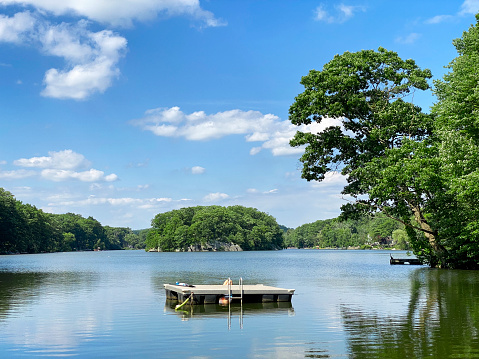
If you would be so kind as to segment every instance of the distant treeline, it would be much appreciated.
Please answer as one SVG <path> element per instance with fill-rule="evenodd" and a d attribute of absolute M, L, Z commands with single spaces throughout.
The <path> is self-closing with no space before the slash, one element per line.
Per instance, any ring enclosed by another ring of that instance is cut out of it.
<path fill-rule="evenodd" d="M 254 208 L 249 208 L 237 205 L 228 207 L 214 206 L 205 206 L 189 207 L 158 214 L 152 221 L 152 228 L 148 235 L 147 242 L 147 248 L 158 248 L 163 251 L 188 250 L 189 246 L 206 245 L 214 241 L 222 243 L 238 245 L 244 250 L 266 250 L 283 248 L 283 231 L 277 223 L 275 218 Z"/>
<path fill-rule="evenodd" d="M 338 218 L 325 220 L 320 220 L 300 226 L 295 229 L 288 229 L 285 235 L 285 244 L 287 247 L 310 248 L 345 248 L 349 247 L 370 248 L 377 247 L 382 248 L 393 247 L 399 249 L 408 249 L 407 235 L 403 225 L 394 220 L 378 214 L 375 218 L 365 217 L 358 220 L 349 220 L 343 221 Z"/>
<path fill-rule="evenodd" d="M 100 222 L 92 217 L 85 218 L 76 213 L 56 214 L 46 213 L 32 205 L 16 200 L 11 193 L 0 187 L 0 254 L 15 253 L 32 253 L 99 249 L 103 250 L 126 249 L 159 249 L 163 251 L 184 251 L 195 246 L 206 246 L 213 242 L 237 245 L 243 250 L 262 250 L 279 249 L 287 247 L 310 248 L 336 248 L 357 247 L 361 248 L 384 247 L 394 247 L 400 249 L 408 249 L 407 236 L 401 224 L 384 216 L 378 216 L 374 218 L 365 217 L 359 220 L 340 221 L 338 218 L 313 222 L 291 229 L 278 225 L 275 218 L 254 208 L 239 206 L 222 207 L 218 206 L 205 206 L 189 207 L 158 214 L 152 221 L 152 229 L 134 230 L 129 228 L 102 226 Z"/>
<path fill-rule="evenodd" d="M 0 187 L 0 254 L 13 253 L 32 253 L 66 251 L 102 249 L 144 248 L 148 230 L 138 231 L 133 231 L 129 228 L 118 228 L 101 225 L 98 221 L 91 217 L 85 218 L 80 215 L 71 213 L 63 214 L 54 214 L 46 213 L 29 204 L 25 204 L 15 199 L 11 193 Z"/>

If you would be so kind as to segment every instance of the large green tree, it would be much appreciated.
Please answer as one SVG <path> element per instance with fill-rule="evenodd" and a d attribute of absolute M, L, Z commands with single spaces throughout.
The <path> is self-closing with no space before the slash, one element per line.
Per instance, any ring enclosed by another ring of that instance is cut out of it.
<path fill-rule="evenodd" d="M 435 81 L 435 93 L 439 101 L 431 108 L 435 118 L 435 133 L 439 140 L 438 151 L 440 162 L 440 171 L 444 185 L 444 190 L 449 200 L 437 217 L 437 221 L 442 229 L 442 239 L 448 251 L 447 255 L 450 261 L 455 267 L 468 268 L 479 268 L 479 69 L 479 13 L 476 17 L 476 23 L 463 33 L 462 37 L 452 41 L 459 55 L 446 67 L 450 70 L 440 81 Z"/>
<path fill-rule="evenodd" d="M 301 81 L 305 88 L 304 92 L 298 95 L 290 108 L 290 119 L 295 125 L 309 124 L 315 121 L 320 123 L 327 118 L 337 119 L 341 125 L 328 127 L 319 133 L 298 132 L 291 142 L 292 146 L 305 146 L 305 151 L 301 159 L 303 166 L 302 175 L 304 179 L 321 181 L 329 171 L 338 170 L 347 177 L 348 182 L 342 193 L 351 200 L 342 207 L 343 217 L 357 217 L 362 214 L 380 212 L 403 223 L 409 227 L 416 251 L 422 259 L 433 266 L 446 264 L 446 250 L 438 238 L 438 230 L 434 227 L 430 216 L 437 207 L 445 203 L 446 197 L 440 190 L 444 185 L 441 178 L 437 173 L 440 166 L 433 129 L 433 118 L 412 102 L 414 91 L 429 89 L 428 79 L 432 76 L 429 70 L 419 68 L 413 60 L 403 60 L 394 52 L 379 47 L 378 51 L 368 50 L 337 55 L 319 71 L 311 70 Z M 418 230 L 422 236 L 415 235 Z"/>

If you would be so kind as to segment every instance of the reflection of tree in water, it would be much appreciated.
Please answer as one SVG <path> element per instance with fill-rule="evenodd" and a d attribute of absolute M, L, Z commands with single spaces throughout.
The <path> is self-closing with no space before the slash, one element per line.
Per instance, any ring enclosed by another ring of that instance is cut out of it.
<path fill-rule="evenodd" d="M 0 272 L 0 320 L 4 319 L 8 314 L 9 310 L 13 304 L 17 305 L 21 302 L 26 303 L 35 297 L 36 290 L 44 280 L 47 274 L 42 273 L 20 273 Z"/>
<path fill-rule="evenodd" d="M 0 321 L 7 317 L 12 309 L 18 310 L 19 307 L 27 306 L 38 299 L 43 295 L 51 295 L 55 293 L 62 293 L 62 295 L 76 292 L 80 288 L 91 286 L 98 280 L 97 275 L 93 273 L 88 273 L 82 274 L 71 272 L 0 272 Z"/>
<path fill-rule="evenodd" d="M 411 294 L 407 312 L 403 315 L 397 316 L 381 316 L 376 313 L 368 313 L 343 306 L 341 310 L 345 331 L 349 335 L 348 342 L 351 358 L 459 358 L 479 358 L 479 272 L 444 270 L 421 269 L 413 272 L 411 279 Z"/>

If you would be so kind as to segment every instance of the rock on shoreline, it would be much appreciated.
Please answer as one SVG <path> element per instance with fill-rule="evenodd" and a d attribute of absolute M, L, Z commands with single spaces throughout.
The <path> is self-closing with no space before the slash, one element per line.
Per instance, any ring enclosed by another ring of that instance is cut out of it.
<path fill-rule="evenodd" d="M 185 250 L 189 252 L 212 251 L 243 251 L 243 249 L 238 245 L 231 242 L 227 243 L 228 242 L 212 241 L 210 242 L 205 243 L 207 244 L 199 244 L 191 245 Z"/>
<path fill-rule="evenodd" d="M 210 241 L 205 244 L 198 243 L 193 245 L 191 245 L 184 249 L 176 249 L 175 252 L 209 252 L 214 251 L 212 252 L 221 251 L 243 251 L 243 249 L 238 245 L 231 242 Z M 151 248 L 148 252 L 159 252 L 162 251 L 158 248 Z"/>

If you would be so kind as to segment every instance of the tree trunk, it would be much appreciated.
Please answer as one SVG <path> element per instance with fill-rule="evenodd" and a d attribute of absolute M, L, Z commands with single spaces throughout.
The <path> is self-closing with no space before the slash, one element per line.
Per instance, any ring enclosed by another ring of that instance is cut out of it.
<path fill-rule="evenodd" d="M 415 219 L 420 226 L 424 234 L 432 248 L 435 252 L 437 258 L 439 262 L 439 268 L 443 268 L 446 266 L 445 259 L 446 249 L 442 245 L 437 242 L 436 236 L 436 232 L 432 230 L 430 226 L 427 222 L 422 213 L 418 207 L 414 207 L 412 208 L 414 215 Z"/>

